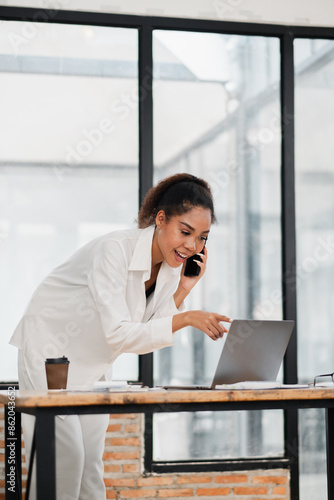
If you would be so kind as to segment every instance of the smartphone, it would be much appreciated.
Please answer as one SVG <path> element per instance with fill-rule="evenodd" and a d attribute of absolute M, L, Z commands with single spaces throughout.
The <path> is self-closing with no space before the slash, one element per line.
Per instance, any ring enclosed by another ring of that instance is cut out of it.
<path fill-rule="evenodd" d="M 184 276 L 191 277 L 195 277 L 199 275 L 200 271 L 200 267 L 201 266 L 197 265 L 196 261 L 202 261 L 201 257 L 197 254 L 195 254 L 187 259 L 187 260 L 184 272 Z M 204 246 L 202 250 L 202 251 L 199 253 L 204 254 Z"/>

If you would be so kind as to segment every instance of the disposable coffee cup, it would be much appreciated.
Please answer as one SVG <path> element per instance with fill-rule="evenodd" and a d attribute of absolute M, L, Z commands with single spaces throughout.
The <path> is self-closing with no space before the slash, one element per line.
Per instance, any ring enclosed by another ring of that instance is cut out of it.
<path fill-rule="evenodd" d="M 69 361 L 67 357 L 64 356 L 59 358 L 50 358 L 46 359 L 45 363 L 47 383 L 48 390 L 62 389 L 66 389 L 67 385 L 68 369 L 69 365 Z"/>

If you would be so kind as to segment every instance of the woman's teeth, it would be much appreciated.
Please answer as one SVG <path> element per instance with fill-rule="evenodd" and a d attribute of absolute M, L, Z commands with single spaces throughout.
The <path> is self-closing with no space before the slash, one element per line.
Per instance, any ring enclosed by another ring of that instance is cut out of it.
<path fill-rule="evenodd" d="M 175 251 L 178 256 L 182 259 L 186 259 L 187 256 L 185 255 L 183 255 L 177 251 Z"/>

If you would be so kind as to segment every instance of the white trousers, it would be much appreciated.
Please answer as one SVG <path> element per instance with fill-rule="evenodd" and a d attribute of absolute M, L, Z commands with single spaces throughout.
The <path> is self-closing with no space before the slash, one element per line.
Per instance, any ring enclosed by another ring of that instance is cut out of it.
<path fill-rule="evenodd" d="M 70 415 L 65 418 L 56 416 L 56 496 L 57 500 L 106 500 L 105 486 L 103 480 L 103 457 L 105 437 L 110 415 Z M 35 422 L 35 417 L 30 415 L 22 414 L 22 424 L 27 462 L 29 465 L 30 454 Z M 23 356 L 19 351 L 19 389 L 28 390 L 39 389 L 33 386 L 26 371 Z M 34 463 L 33 477 L 31 482 L 29 500 L 36 500 L 36 463 Z"/>

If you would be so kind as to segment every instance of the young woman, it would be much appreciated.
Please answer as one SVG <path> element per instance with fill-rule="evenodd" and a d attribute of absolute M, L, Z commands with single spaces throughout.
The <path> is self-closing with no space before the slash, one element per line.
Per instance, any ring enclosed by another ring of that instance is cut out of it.
<path fill-rule="evenodd" d="M 226 316 L 212 312 L 184 310 L 184 300 L 205 272 L 207 257 L 205 245 L 212 223 L 215 219 L 212 195 L 208 184 L 203 180 L 188 174 L 177 174 L 163 180 L 150 190 L 144 200 L 138 218 L 138 229 L 115 231 L 88 243 L 49 275 L 37 288 L 24 316 L 12 336 L 11 343 L 19 349 L 19 389 L 46 389 L 45 358 L 66 356 L 70 360 L 68 387 L 91 385 L 102 378 L 115 359 L 122 353 L 144 354 L 173 344 L 174 333 L 184 327 L 191 326 L 201 330 L 213 340 L 219 339 L 226 330 L 222 322 L 231 322 Z M 102 459 L 105 433 L 108 423 L 108 415 L 74 416 L 56 418 L 57 458 L 56 468 L 57 480 L 57 498 L 64 500 L 105 500 Z M 184 276 L 184 269 L 187 258 L 202 251 L 199 276 L 193 277 Z M 26 451 L 29 456 L 35 417 L 23 415 L 23 427 Z M 34 495 L 32 486 L 31 499 Z"/>

